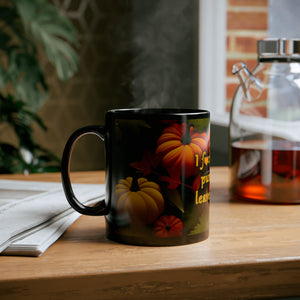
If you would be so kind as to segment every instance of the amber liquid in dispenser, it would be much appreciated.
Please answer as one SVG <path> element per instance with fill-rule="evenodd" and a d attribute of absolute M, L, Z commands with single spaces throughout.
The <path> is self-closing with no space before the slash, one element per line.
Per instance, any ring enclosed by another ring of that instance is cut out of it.
<path fill-rule="evenodd" d="M 300 203 L 300 144 L 278 140 L 273 141 L 242 141 L 234 142 L 231 147 L 232 155 L 232 185 L 231 183 L 233 199 L 243 200 L 258 201 L 273 203 Z"/>

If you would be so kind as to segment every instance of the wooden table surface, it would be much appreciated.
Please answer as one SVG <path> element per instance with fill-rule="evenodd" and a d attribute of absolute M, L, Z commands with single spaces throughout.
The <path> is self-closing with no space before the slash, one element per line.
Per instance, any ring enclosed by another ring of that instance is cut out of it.
<path fill-rule="evenodd" d="M 105 236 L 105 223 L 103 217 L 82 216 L 67 230 L 63 236 L 40 257 L 20 257 L 0 256 L 0 299 L 153 299 L 260 299 L 293 296 L 300 296 L 300 205 L 273 205 L 230 202 L 229 189 L 229 171 L 227 167 L 212 167 L 211 173 L 210 236 L 208 240 L 199 243 L 174 247 L 147 247 L 124 245 L 107 240 Z M 104 183 L 105 172 L 73 173 L 73 182 L 92 183 Z M 46 181 L 60 181 L 60 174 L 40 174 L 27 176 L 18 175 L 0 176 L 0 178 Z"/>

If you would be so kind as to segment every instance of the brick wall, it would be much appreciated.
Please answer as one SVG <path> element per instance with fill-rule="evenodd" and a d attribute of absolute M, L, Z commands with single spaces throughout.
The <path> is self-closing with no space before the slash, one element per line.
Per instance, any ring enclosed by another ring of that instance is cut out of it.
<path fill-rule="evenodd" d="M 257 40 L 263 39 L 267 37 L 268 21 L 268 0 L 227 0 L 227 64 L 226 87 L 226 97 L 227 101 L 226 106 L 226 110 L 229 111 L 233 95 L 238 85 L 238 80 L 231 74 L 232 67 L 235 63 L 243 61 L 247 64 L 249 69 L 252 70 L 255 66 L 257 62 L 257 53 L 256 46 Z"/>

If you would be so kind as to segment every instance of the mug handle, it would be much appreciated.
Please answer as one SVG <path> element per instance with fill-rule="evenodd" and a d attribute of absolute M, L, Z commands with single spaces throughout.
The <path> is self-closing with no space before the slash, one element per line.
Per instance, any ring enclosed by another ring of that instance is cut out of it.
<path fill-rule="evenodd" d="M 89 134 L 94 134 L 98 136 L 101 140 L 105 141 L 105 128 L 101 126 L 86 126 L 75 131 L 69 138 L 65 146 L 62 158 L 61 169 L 61 175 L 63 188 L 67 199 L 70 205 L 77 211 L 82 214 L 89 215 L 104 215 L 108 213 L 108 209 L 105 203 L 105 200 L 100 201 L 97 205 L 91 207 L 83 204 L 77 199 L 73 191 L 70 178 L 70 162 L 73 148 L 77 140 L 83 136 Z"/>

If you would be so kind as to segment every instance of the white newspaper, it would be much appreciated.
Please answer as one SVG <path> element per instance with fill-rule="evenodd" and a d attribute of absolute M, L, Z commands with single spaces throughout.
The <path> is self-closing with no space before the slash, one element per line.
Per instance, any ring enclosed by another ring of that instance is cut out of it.
<path fill-rule="evenodd" d="M 80 215 L 73 209 L 69 205 L 64 194 L 61 183 L 6 180 L 0 180 L 0 253 L 6 255 L 38 256 L 44 253 L 63 233 Z M 98 202 L 104 199 L 105 195 L 105 186 L 102 184 L 73 184 L 72 187 L 77 198 L 86 205 L 90 205 Z"/>

